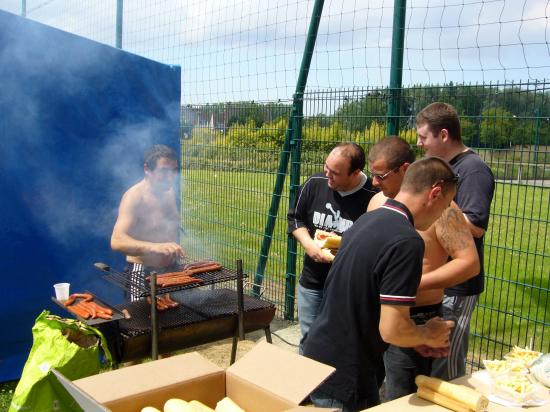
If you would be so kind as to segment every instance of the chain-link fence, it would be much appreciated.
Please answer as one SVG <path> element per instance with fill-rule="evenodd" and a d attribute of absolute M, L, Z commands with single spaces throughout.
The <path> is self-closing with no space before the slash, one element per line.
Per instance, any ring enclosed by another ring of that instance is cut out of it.
<path fill-rule="evenodd" d="M 358 1 L 325 1 L 305 93 L 293 98 L 314 1 L 292 0 L 261 1 L 245 0 L 176 2 L 171 0 L 137 1 L 3 0 L 0 7 L 5 10 L 160 61 L 182 66 L 182 220 L 186 232 L 183 243 L 192 256 L 216 258 L 228 264 L 241 257 L 251 283 L 261 281 L 257 292 L 277 304 L 280 316 L 293 316 L 286 302 L 295 295 L 290 287 L 295 273 L 287 273 L 286 213 L 289 201 L 290 167 L 280 168 L 281 155 L 289 156 L 289 148 L 284 145 L 293 103 L 303 103 L 301 129 L 302 149 L 299 181 L 321 168 L 328 150 L 337 142 L 350 139 L 368 147 L 386 134 L 390 120 L 398 126 L 399 135 L 415 144 L 414 118 L 419 109 L 436 100 L 454 104 L 461 116 L 466 144 L 476 149 L 498 178 L 489 228 L 485 238 L 486 288 L 472 320 L 471 362 L 476 366 L 483 357 L 498 357 L 513 344 L 526 345 L 534 338 L 534 348 L 550 352 L 548 304 L 549 300 L 550 110 L 548 81 L 544 80 L 550 69 L 548 0 L 431 0 L 409 0 L 404 11 L 403 43 L 399 48 L 393 41 L 395 0 Z M 397 89 L 388 87 L 396 69 L 402 80 Z M 402 66 L 392 66 L 392 52 L 402 52 Z M 262 253 L 266 263 L 260 277 L 256 276 Z M 267 254 L 261 246 L 267 236 L 272 242 Z M 302 250 L 298 250 L 296 274 L 300 272 Z M 280 198 L 280 208 L 272 208 L 274 196 Z M 271 213 L 273 232 L 265 230 Z M 388 105 L 399 108 L 388 117 Z M 287 178 L 280 190 L 276 190 L 282 176 Z"/>

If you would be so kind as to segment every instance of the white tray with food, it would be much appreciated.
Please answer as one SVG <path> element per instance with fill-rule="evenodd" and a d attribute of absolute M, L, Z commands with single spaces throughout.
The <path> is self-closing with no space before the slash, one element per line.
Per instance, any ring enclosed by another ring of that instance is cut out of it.
<path fill-rule="evenodd" d="M 531 366 L 536 360 L 542 356 L 542 353 L 537 351 L 531 350 L 527 348 L 522 348 L 518 346 L 514 346 L 512 350 L 504 356 L 504 359 L 521 363 L 527 368 Z"/>
<path fill-rule="evenodd" d="M 542 386 L 534 382 L 530 379 L 528 374 L 504 374 L 496 377 L 492 377 L 487 370 L 482 370 L 474 373 L 475 378 L 488 387 L 492 387 L 492 393 L 487 396 L 490 401 L 508 407 L 539 406 L 547 405 L 547 401 L 541 397 L 545 390 Z"/>

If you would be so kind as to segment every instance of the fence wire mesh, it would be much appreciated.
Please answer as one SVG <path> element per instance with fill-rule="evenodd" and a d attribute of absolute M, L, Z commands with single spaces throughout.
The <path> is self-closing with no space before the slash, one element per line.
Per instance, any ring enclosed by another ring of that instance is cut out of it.
<path fill-rule="evenodd" d="M 276 176 L 278 165 L 314 0 L 235 1 L 118 0 L 1 0 L 1 9 L 110 45 L 115 45 L 117 29 L 122 33 L 122 49 L 182 68 L 182 220 L 185 230 L 184 245 L 191 255 L 216 258 L 228 264 L 242 257 L 247 274 L 254 275 Z M 498 358 L 513 344 L 526 345 L 534 337 L 534 349 L 550 352 L 549 280 L 550 130 L 549 84 L 545 79 L 550 71 L 550 1 L 544 0 L 408 0 L 406 12 L 403 81 L 400 97 L 399 134 L 415 144 L 414 115 L 428 103 L 439 100 L 454 104 L 461 116 L 466 144 L 476 149 L 491 167 L 497 179 L 490 226 L 485 238 L 487 283 L 472 322 L 469 363 L 476 368 L 483 357 Z M 321 169 L 327 153 L 334 144 L 347 139 L 369 147 L 386 134 L 388 97 L 391 62 L 394 0 L 326 0 L 305 95 L 302 140 L 301 179 Z M 296 274 L 286 274 L 286 214 L 289 199 L 288 180 L 283 191 L 261 291 L 263 297 L 277 303 L 281 315 L 285 299 L 285 278 Z M 122 26 L 117 27 L 117 4 L 121 13 Z M 297 255 L 299 274 L 302 250 Z"/>

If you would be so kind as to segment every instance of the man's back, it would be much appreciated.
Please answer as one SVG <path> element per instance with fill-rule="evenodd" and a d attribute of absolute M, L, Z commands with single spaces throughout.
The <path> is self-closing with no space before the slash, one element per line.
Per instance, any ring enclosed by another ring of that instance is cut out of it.
<path fill-rule="evenodd" d="M 304 354 L 309 357 L 335 366 L 338 370 L 329 380 L 329 386 L 339 388 L 338 398 L 342 399 L 351 395 L 346 386 L 355 387 L 358 379 L 367 372 L 365 368 L 380 362 L 382 353 L 386 346 L 379 333 L 380 304 L 386 296 L 393 304 L 408 299 L 407 304 L 414 305 L 414 297 L 420 276 L 423 241 L 407 218 L 398 212 L 381 208 L 358 219 L 352 227 L 344 234 L 340 250 L 329 273 L 325 289 L 325 295 L 317 321 L 312 327 L 305 341 Z M 408 249 L 414 250 L 419 253 L 402 253 Z"/>

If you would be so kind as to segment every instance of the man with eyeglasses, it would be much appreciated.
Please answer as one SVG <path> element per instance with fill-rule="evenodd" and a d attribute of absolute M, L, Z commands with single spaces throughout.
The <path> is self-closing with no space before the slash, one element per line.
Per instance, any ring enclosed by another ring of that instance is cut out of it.
<path fill-rule="evenodd" d="M 424 243 L 417 230 L 427 230 L 449 205 L 456 191 L 456 179 L 450 166 L 440 158 L 426 158 L 409 165 L 400 189 L 393 199 L 389 199 L 379 209 L 361 216 L 343 236 L 341 246 L 328 275 L 320 311 L 304 342 L 304 355 L 335 367 L 336 371 L 309 396 L 316 406 L 342 408 L 344 412 L 364 409 L 379 404 L 379 378 L 376 373 L 383 364 L 383 353 L 389 343 L 403 347 L 425 346 L 445 350 L 453 322 L 434 317 L 419 327 L 410 319 L 409 308 L 415 305 L 417 289 L 421 278 Z"/>
<path fill-rule="evenodd" d="M 421 282 L 416 297 L 416 305 L 410 310 L 411 318 L 417 325 L 425 324 L 430 318 L 442 316 L 442 304 L 445 287 L 449 287 L 463 282 L 479 273 L 479 260 L 473 239 L 465 220 L 458 206 L 454 202 L 428 230 L 418 231 L 425 243 Z M 415 348 L 402 348 L 391 344 L 384 354 L 385 374 L 385 396 L 388 401 L 416 392 L 415 377 L 420 374 L 430 375 L 433 359 L 447 355 L 447 351 L 434 351 L 423 347 Z M 385 170 L 392 169 L 397 164 L 406 169 L 414 160 L 414 152 L 407 142 L 395 136 L 391 136 L 383 139 L 371 148 L 368 159 L 370 170 L 383 175 Z M 393 198 L 403 182 L 403 173 L 386 174 L 386 178 L 382 179 L 374 177 L 372 183 L 381 190 L 371 201 L 368 208 L 369 212 L 378 208 L 389 198 Z"/>
<path fill-rule="evenodd" d="M 325 280 L 332 262 L 321 250 L 318 244 L 313 239 L 317 229 L 341 235 L 366 211 L 369 201 L 376 192 L 371 181 L 363 172 L 366 163 L 364 150 L 355 143 L 343 143 L 336 146 L 330 153 L 326 159 L 323 173 L 316 174 L 307 179 L 298 192 L 295 204 L 288 212 L 288 231 L 298 240 L 305 250 L 303 268 L 298 285 L 298 316 L 303 340 L 316 316 L 322 299 Z M 300 353 L 302 348 L 300 343 Z"/>
<path fill-rule="evenodd" d="M 468 344 L 469 326 L 473 310 L 480 294 L 484 291 L 483 238 L 488 226 L 491 203 L 495 187 L 494 177 L 490 169 L 476 153 L 464 145 L 461 135 L 460 121 L 456 110 L 447 103 L 437 102 L 429 105 L 420 111 L 416 118 L 417 143 L 427 156 L 438 156 L 448 161 L 460 178 L 455 200 L 465 217 L 468 227 L 473 235 L 480 263 L 480 270 L 478 275 L 456 286 L 445 289 L 443 308 L 445 316 L 457 318 L 457 325 L 451 337 L 450 353 L 448 357 L 437 359 L 432 366 L 432 375 L 446 380 L 450 380 L 464 375 Z"/>
<path fill-rule="evenodd" d="M 117 219 L 113 229 L 111 240 L 111 246 L 113 250 L 125 254 L 128 265 L 125 272 L 129 273 L 130 281 L 130 300 L 138 300 L 140 291 L 136 286 L 143 282 L 142 277 L 153 269 L 162 271 L 175 263 L 184 253 L 177 240 L 180 219 L 177 207 L 174 186 L 178 172 L 178 160 L 174 150 L 164 145 L 154 145 L 144 155 L 144 178 L 126 191 L 121 200 Z"/>

